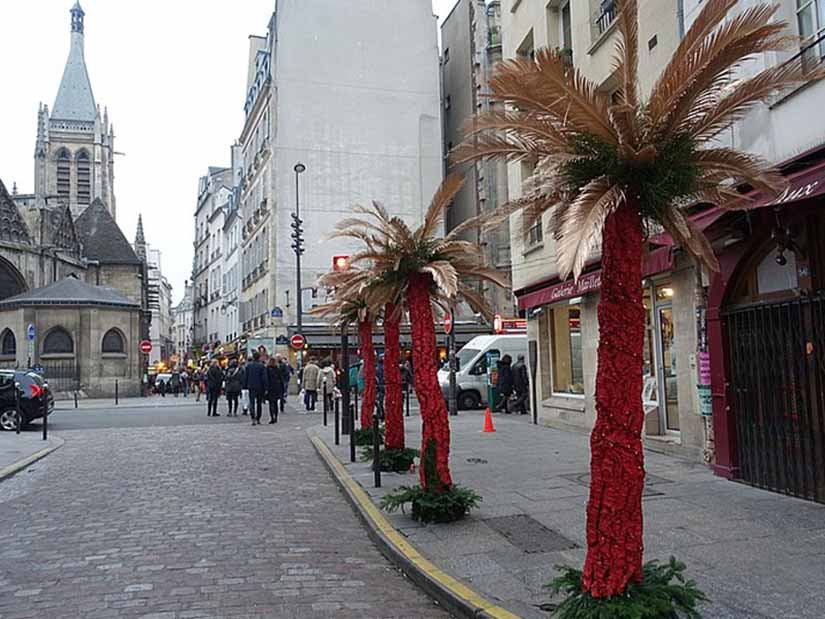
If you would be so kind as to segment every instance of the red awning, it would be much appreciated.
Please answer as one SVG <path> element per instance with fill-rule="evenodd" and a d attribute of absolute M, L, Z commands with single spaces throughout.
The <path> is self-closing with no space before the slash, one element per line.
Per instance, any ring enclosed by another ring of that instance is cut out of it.
<path fill-rule="evenodd" d="M 578 281 L 568 280 L 561 282 L 557 279 L 529 292 L 516 291 L 519 309 L 525 310 L 574 298 L 599 290 L 601 285 L 601 269 L 581 275 Z M 647 277 L 670 270 L 674 267 L 672 247 L 663 247 L 650 252 L 643 267 L 643 277 Z"/>
<path fill-rule="evenodd" d="M 816 165 L 796 173 L 787 176 L 788 188 L 778 196 L 768 196 L 760 192 L 752 192 L 746 195 L 744 199 L 727 205 L 725 210 L 751 210 L 773 206 L 779 206 L 825 194 L 825 161 Z"/>

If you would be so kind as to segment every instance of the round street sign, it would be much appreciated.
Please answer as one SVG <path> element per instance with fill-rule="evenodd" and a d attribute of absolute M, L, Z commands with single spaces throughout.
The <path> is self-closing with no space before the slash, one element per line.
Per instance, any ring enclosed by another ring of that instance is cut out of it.
<path fill-rule="evenodd" d="M 290 346 L 295 350 L 299 350 L 303 349 L 306 343 L 306 340 L 304 336 L 300 334 L 296 334 L 290 337 Z"/>
<path fill-rule="evenodd" d="M 444 316 L 444 330 L 446 334 L 450 334 L 453 326 L 452 312 L 447 312 Z"/>
<path fill-rule="evenodd" d="M 147 354 L 151 353 L 153 346 L 150 340 L 144 340 L 142 341 L 141 341 L 139 346 L 140 350 L 143 354 Z"/>

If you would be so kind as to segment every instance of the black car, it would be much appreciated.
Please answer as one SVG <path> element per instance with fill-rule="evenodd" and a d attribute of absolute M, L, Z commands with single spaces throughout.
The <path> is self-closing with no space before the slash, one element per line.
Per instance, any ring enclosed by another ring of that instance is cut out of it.
<path fill-rule="evenodd" d="M 25 428 L 27 424 L 33 420 L 44 417 L 44 411 L 53 412 L 54 406 L 54 397 L 48 385 L 42 376 L 32 371 L 5 369 L 0 369 L 0 431 L 13 431 L 17 429 L 17 417 L 15 407 L 15 385 L 19 385 L 20 391 L 20 405 L 22 413 L 22 427 Z"/>

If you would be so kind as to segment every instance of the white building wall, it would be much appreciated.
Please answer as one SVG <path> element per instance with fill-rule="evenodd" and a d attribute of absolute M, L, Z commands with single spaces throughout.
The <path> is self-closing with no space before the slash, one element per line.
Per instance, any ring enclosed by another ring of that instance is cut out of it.
<path fill-rule="evenodd" d="M 418 0 L 394 0 L 391 6 L 371 0 L 351 0 L 345 3 L 320 0 L 280 0 L 277 4 L 277 49 L 274 55 L 275 115 L 273 183 L 275 194 L 276 297 L 281 305 L 285 290 L 290 290 L 289 323 L 295 323 L 295 257 L 290 245 L 290 216 L 295 206 L 295 163 L 301 161 L 307 168 L 300 178 L 300 208 L 305 230 L 306 248 L 303 267 L 303 285 L 308 288 L 320 274 L 329 270 L 333 255 L 352 253 L 355 246 L 345 241 L 325 241 L 337 221 L 350 214 L 352 205 L 376 199 L 384 202 L 389 211 L 414 224 L 419 221 L 442 176 L 439 70 L 436 21 L 429 2 Z M 305 308 L 312 306 L 311 292 L 304 292 Z"/>

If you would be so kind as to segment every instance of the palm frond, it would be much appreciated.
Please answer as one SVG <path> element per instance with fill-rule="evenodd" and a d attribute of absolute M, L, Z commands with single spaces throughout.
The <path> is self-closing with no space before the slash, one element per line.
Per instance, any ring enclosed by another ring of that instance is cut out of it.
<path fill-rule="evenodd" d="M 451 151 L 450 156 L 451 163 L 458 164 L 479 160 L 495 158 L 513 162 L 552 154 L 543 147 L 542 143 L 530 137 L 513 134 L 503 135 L 481 135 L 460 144 Z"/>
<path fill-rule="evenodd" d="M 433 236 L 436 231 L 436 227 L 443 219 L 444 213 L 464 184 L 464 178 L 458 174 L 451 174 L 444 180 L 435 194 L 426 213 L 422 224 L 413 235 L 414 239 L 419 242 L 425 238 Z"/>
<path fill-rule="evenodd" d="M 458 273 L 452 263 L 446 260 L 436 260 L 428 263 L 420 268 L 421 272 L 431 275 L 436 286 L 446 296 L 450 298 L 454 298 L 458 288 L 458 284 L 459 278 Z"/>
<path fill-rule="evenodd" d="M 635 121 L 635 115 L 639 104 L 638 93 L 638 5 L 637 0 L 622 0 L 620 7 L 620 12 L 618 18 L 619 39 L 616 46 L 616 57 L 614 63 L 615 72 L 622 78 L 622 96 L 624 105 L 610 114 L 614 125 L 625 142 L 635 146 L 637 141 L 637 125 Z"/>
<path fill-rule="evenodd" d="M 745 182 L 762 191 L 772 194 L 780 192 L 787 182 L 778 170 L 759 157 L 729 148 L 700 149 L 695 155 L 695 163 L 707 174 L 727 175 L 727 177 L 739 183 Z"/>
<path fill-rule="evenodd" d="M 665 210 L 660 216 L 660 223 L 676 242 L 686 251 L 712 272 L 718 272 L 720 268 L 718 260 L 709 241 L 703 232 L 698 229 L 694 223 L 677 208 L 672 207 Z"/>
<path fill-rule="evenodd" d="M 606 218 L 618 207 L 624 198 L 623 192 L 606 177 L 600 177 L 589 183 L 580 193 L 565 212 L 556 247 L 557 259 L 560 277 L 565 278 L 571 273 L 576 281 L 581 273 L 589 256 L 600 238 Z"/>

